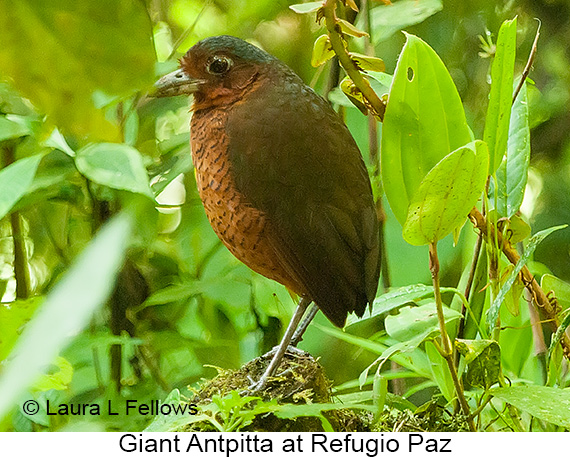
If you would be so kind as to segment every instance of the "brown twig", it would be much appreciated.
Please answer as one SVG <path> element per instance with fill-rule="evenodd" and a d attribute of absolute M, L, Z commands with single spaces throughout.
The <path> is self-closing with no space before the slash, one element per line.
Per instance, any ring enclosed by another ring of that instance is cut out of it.
<path fill-rule="evenodd" d="M 339 30 L 338 19 L 335 14 L 336 4 L 336 0 L 326 0 L 323 6 L 323 11 L 325 19 L 325 23 L 333 50 L 338 58 L 340 64 L 358 89 L 368 102 L 375 115 L 382 119 L 385 111 L 385 105 L 372 88 L 369 82 L 361 72 L 350 56 L 345 47 L 343 39 Z"/>
<path fill-rule="evenodd" d="M 538 41 L 540 34 L 541 22 L 537 19 L 539 23 L 538 27 L 528 60 L 522 73 L 521 78 L 514 92 L 512 101 L 513 105 L 523 85 L 529 74 L 537 52 L 537 47 Z"/>
<path fill-rule="evenodd" d="M 536 305 L 550 323 L 554 332 L 560 325 L 556 304 L 551 303 L 545 293 L 529 270 L 525 264 L 521 271 L 522 280 L 525 286 L 529 291 Z M 521 258 L 515 248 L 507 241 L 503 237 L 501 232 L 495 229 L 492 225 L 488 225 L 485 217 L 474 207 L 470 212 L 469 217 L 473 224 L 481 233 L 486 242 L 487 240 L 497 238 L 499 247 L 510 262 L 515 266 Z M 565 332 L 560 341 L 565 357 L 570 361 L 570 339 Z"/>

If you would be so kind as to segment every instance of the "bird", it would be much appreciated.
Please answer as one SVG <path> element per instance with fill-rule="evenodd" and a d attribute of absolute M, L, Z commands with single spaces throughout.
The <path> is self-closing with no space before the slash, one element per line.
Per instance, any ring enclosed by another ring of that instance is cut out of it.
<path fill-rule="evenodd" d="M 307 85 L 290 67 L 269 53 L 239 38 L 223 35 L 203 39 L 190 48 L 180 60 L 180 68 L 160 78 L 155 84 L 154 97 L 185 95 L 193 97 L 190 131 L 190 145 L 198 190 L 211 226 L 222 242 L 234 256 L 254 271 L 283 285 L 300 297 L 298 305 L 268 368 L 252 390 L 261 390 L 275 373 L 291 341 L 298 342 L 303 331 L 319 309 L 336 327 L 343 327 L 350 312 L 362 317 L 367 307 L 371 309 L 378 285 L 380 271 L 379 224 L 369 176 L 359 149 L 343 120 L 328 102 Z M 299 329 L 295 332 L 310 303 L 314 304 Z"/>

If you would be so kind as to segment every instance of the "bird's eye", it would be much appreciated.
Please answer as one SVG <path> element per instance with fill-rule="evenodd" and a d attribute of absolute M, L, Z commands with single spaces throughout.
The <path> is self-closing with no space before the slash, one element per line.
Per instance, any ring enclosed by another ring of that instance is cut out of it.
<path fill-rule="evenodd" d="M 221 75 L 226 73 L 230 68 L 233 62 L 228 58 L 224 56 L 215 56 L 208 64 L 207 69 L 209 73 L 216 75 Z"/>

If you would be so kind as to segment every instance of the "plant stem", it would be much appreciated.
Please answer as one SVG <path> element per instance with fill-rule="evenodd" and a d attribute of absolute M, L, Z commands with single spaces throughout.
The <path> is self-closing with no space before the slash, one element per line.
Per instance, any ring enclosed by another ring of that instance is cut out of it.
<path fill-rule="evenodd" d="M 469 406 L 464 394 L 463 387 L 460 380 L 454 363 L 453 350 L 446 328 L 445 317 L 443 311 L 443 305 L 441 297 L 439 274 L 439 261 L 437 251 L 437 241 L 429 244 L 429 263 L 434 290 L 434 294 L 442 342 L 440 352 L 447 364 L 451 375 L 457 396 L 462 409 L 467 421 L 470 431 L 476 431 L 475 425 L 472 418 Z"/>
<path fill-rule="evenodd" d="M 19 211 L 13 211 L 10 215 L 10 220 L 13 243 L 14 267 L 14 275 L 16 282 L 16 299 L 27 299 L 30 295 L 31 291 L 30 284 L 30 278 L 27 260 L 27 254 Z M 4 163 L 7 166 L 15 162 L 15 145 L 10 142 L 6 142 L 4 148 Z"/>
<path fill-rule="evenodd" d="M 545 318 L 549 321 L 554 333 L 560 325 L 559 315 L 557 311 L 557 301 L 551 302 L 525 264 L 521 271 L 522 279 L 523 283 L 532 295 L 533 301 L 536 305 L 538 309 L 544 313 Z M 481 233 L 486 242 L 492 242 L 496 237 L 499 247 L 510 262 L 515 266 L 520 259 L 520 256 L 514 247 L 508 242 L 504 240 L 501 232 L 488 225 L 485 217 L 479 212 L 477 208 L 473 208 L 470 213 L 469 217 L 473 224 Z M 563 333 L 560 342 L 565 357 L 570 361 L 570 339 L 566 333 Z"/>
<path fill-rule="evenodd" d="M 370 105 L 375 114 L 382 120 L 385 110 L 385 105 L 374 91 L 370 84 L 352 60 L 345 47 L 343 39 L 339 31 L 335 12 L 336 4 L 336 0 L 326 0 L 323 7 L 325 22 L 332 48 L 339 60 L 339 62 L 345 71 Z"/>

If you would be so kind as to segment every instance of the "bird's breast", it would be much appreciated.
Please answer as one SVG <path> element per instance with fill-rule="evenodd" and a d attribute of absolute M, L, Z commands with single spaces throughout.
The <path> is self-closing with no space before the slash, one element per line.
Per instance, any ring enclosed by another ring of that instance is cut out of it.
<path fill-rule="evenodd" d="M 227 110 L 205 110 L 194 112 L 191 124 L 191 146 L 198 190 L 211 226 L 224 244 L 237 258 L 258 273 L 282 283 L 299 294 L 304 293 L 287 273 L 279 261 L 271 242 L 272 231 L 270 222 L 264 212 L 252 206 L 247 197 L 237 189 L 235 176 L 228 152 L 229 140 L 226 129 Z"/>

